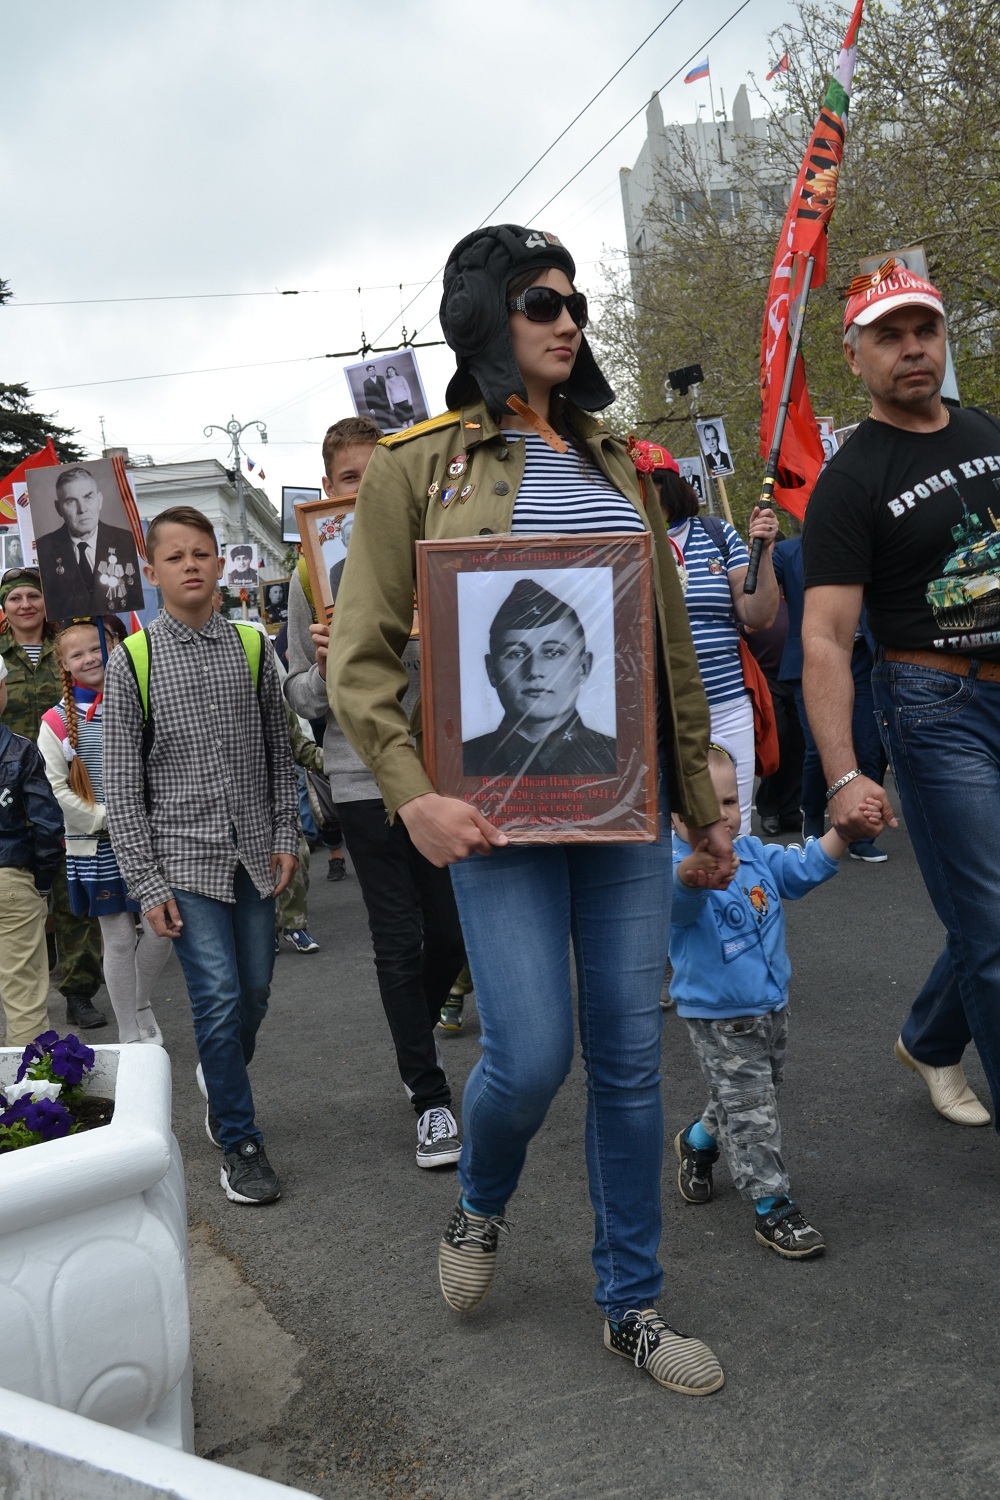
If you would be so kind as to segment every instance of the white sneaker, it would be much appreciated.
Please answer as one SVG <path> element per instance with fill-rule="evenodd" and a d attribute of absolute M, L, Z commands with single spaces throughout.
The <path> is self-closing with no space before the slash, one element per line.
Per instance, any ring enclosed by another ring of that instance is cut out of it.
<path fill-rule="evenodd" d="M 202 1066 L 199 1062 L 196 1068 L 196 1081 L 199 1091 L 204 1099 L 208 1101 L 207 1088 L 205 1082 Z"/>
<path fill-rule="evenodd" d="M 423 1112 L 418 1123 L 418 1143 L 415 1161 L 419 1167 L 428 1168 L 457 1163 L 461 1154 L 461 1143 L 456 1122 L 450 1110 L 442 1107 L 436 1107 Z"/>
<path fill-rule="evenodd" d="M 139 1042 L 163 1046 L 163 1035 L 149 1006 L 137 1011 L 136 1019 L 139 1030 Z"/>

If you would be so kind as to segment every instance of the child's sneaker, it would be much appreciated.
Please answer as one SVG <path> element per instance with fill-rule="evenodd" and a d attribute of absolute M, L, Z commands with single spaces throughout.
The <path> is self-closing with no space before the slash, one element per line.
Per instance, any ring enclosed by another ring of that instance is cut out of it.
<path fill-rule="evenodd" d="M 675 1150 L 679 1161 L 678 1178 L 678 1187 L 681 1195 L 687 1203 L 698 1204 L 706 1203 L 711 1199 L 713 1190 L 712 1168 L 719 1156 L 718 1148 L 711 1150 L 694 1148 L 688 1141 L 686 1129 L 678 1133 L 675 1139 Z"/>
<path fill-rule="evenodd" d="M 462 1030 L 464 1001 L 463 997 L 455 997 L 450 995 L 440 1012 L 440 1016 L 437 1026 L 440 1031 L 452 1034 L 456 1034 Z"/>
<path fill-rule="evenodd" d="M 792 1200 L 785 1196 L 778 1198 L 766 1214 L 760 1214 L 755 1210 L 755 1233 L 757 1241 L 783 1257 L 796 1259 L 816 1257 L 822 1254 L 826 1248 L 822 1233 L 808 1222 Z"/>

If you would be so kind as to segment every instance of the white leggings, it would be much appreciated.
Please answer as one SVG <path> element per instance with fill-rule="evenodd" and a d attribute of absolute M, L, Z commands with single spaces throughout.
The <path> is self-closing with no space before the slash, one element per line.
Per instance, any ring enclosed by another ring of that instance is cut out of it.
<path fill-rule="evenodd" d="M 119 1030 L 119 1043 L 137 1042 L 140 1036 L 136 1012 L 150 1007 L 152 989 L 169 955 L 172 945 L 172 939 L 157 936 L 143 916 L 142 921 L 142 934 L 137 944 L 134 913 L 122 912 L 99 917 L 104 946 L 104 976 Z"/>
<path fill-rule="evenodd" d="M 713 739 L 721 740 L 734 754 L 737 764 L 737 776 L 741 816 L 741 832 L 748 835 L 751 831 L 751 807 L 755 769 L 755 747 L 752 703 L 747 693 L 738 698 L 716 705 L 710 705 L 711 734 Z"/>

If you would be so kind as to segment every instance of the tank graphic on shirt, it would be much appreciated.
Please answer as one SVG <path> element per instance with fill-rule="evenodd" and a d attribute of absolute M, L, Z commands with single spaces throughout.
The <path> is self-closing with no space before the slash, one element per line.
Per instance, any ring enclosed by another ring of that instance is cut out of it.
<path fill-rule="evenodd" d="M 984 532 L 984 524 L 979 516 L 968 512 L 963 503 L 963 518 L 951 531 L 956 546 L 943 563 L 942 576 L 928 584 L 926 597 L 933 610 L 937 625 L 944 630 L 977 631 L 1000 625 L 1000 522 L 990 507 L 987 511 L 991 529 Z"/>

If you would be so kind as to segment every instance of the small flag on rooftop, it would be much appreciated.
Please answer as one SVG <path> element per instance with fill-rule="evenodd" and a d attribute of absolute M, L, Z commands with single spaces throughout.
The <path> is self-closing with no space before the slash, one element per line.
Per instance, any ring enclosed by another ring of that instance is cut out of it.
<path fill-rule="evenodd" d="M 769 81 L 779 74 L 789 72 L 789 57 L 787 51 L 766 75 L 766 81 Z"/>
<path fill-rule="evenodd" d="M 247 468 L 249 472 L 253 472 L 256 466 L 255 461 L 251 458 L 248 455 L 246 459 L 247 464 Z"/>
<path fill-rule="evenodd" d="M 684 78 L 684 83 L 690 83 L 708 77 L 710 71 L 708 58 L 706 58 L 694 66 Z"/>

